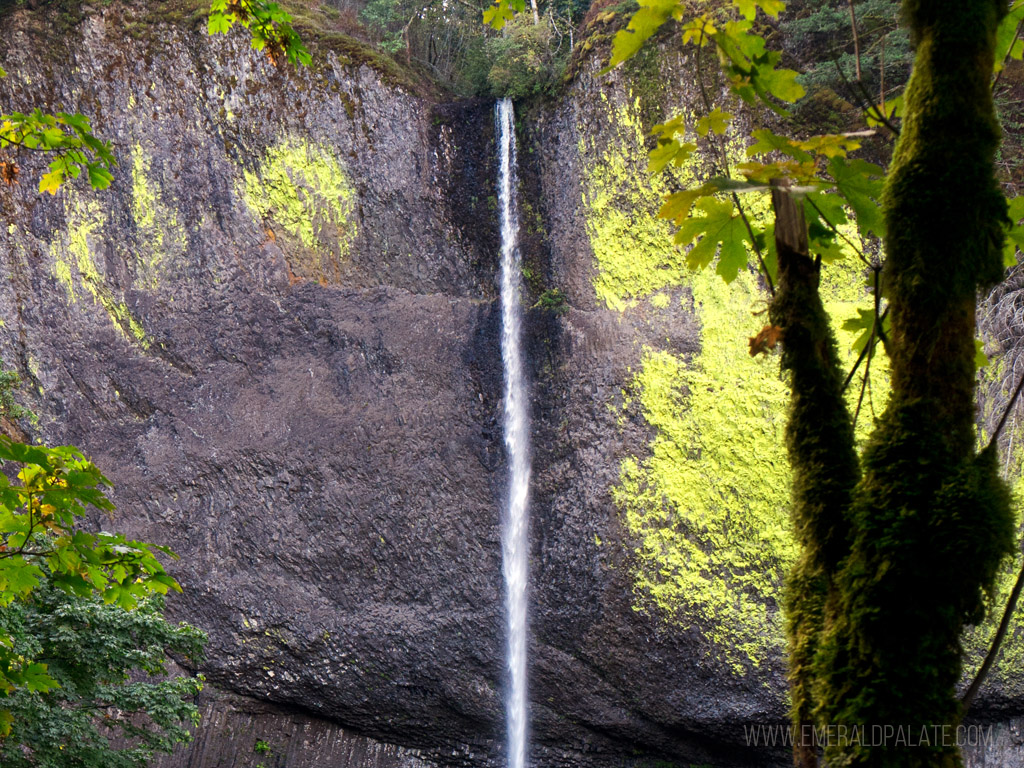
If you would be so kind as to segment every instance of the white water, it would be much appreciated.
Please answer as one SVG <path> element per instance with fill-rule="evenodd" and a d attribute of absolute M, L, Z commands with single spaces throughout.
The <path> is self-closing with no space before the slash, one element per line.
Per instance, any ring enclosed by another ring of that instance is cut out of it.
<path fill-rule="evenodd" d="M 525 768 L 527 737 L 527 593 L 528 571 L 528 499 L 530 467 L 529 425 L 527 391 L 523 368 L 521 344 L 522 309 L 520 300 L 522 289 L 520 256 L 518 244 L 518 214 L 516 202 L 516 153 L 512 101 L 507 98 L 497 103 L 495 114 L 499 151 L 499 200 L 501 235 L 501 289 L 502 331 L 501 342 L 504 371 L 504 436 L 510 468 L 509 492 L 503 528 L 503 569 L 506 587 L 508 693 L 507 694 L 508 768 Z"/>

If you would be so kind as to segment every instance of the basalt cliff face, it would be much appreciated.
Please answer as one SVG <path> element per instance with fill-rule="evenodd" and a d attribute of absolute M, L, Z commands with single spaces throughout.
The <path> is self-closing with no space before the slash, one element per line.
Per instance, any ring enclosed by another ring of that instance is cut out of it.
<path fill-rule="evenodd" d="M 81 21 L 57 34 L 45 15 L 17 11 L 0 19 L 3 109 L 57 108 L 88 113 L 120 158 L 113 186 L 99 193 L 74 184 L 54 197 L 34 192 L 40 165 L 25 157 L 20 184 L 1 188 L 0 356 L 26 380 L 26 403 L 40 416 L 34 437 L 81 447 L 115 483 L 116 527 L 179 552 L 173 571 L 184 587 L 170 613 L 209 632 L 206 715 L 194 745 L 160 764 L 198 768 L 220 765 L 342 766 L 501 765 L 504 657 L 499 516 L 507 476 L 499 418 L 501 392 L 492 104 L 447 102 L 349 42 L 322 42 L 311 70 L 278 71 L 237 37 L 210 39 L 190 21 L 162 21 L 150 6 L 88 8 Z M 757 331 L 752 280 L 727 291 L 713 275 L 690 276 L 655 215 L 659 191 L 644 180 L 644 129 L 670 107 L 658 84 L 687 70 L 686 60 L 654 56 L 599 79 L 597 58 L 585 59 L 561 98 L 520 112 L 520 189 L 530 304 L 557 287 L 567 302 L 531 308 L 526 322 L 534 417 L 531 646 L 532 754 L 543 765 L 786 765 L 787 753 L 745 746 L 744 725 L 783 723 L 785 699 L 776 596 L 793 547 L 785 528 L 786 473 L 781 443 L 784 392 L 772 364 L 748 359 L 743 338 Z M 1020 692 L 1007 672 L 990 704 L 1013 712 Z M 1000 730 L 1002 761 L 1021 741 L 1011 723 Z M 838 277 L 829 294 L 835 307 L 853 300 Z M 272 746 L 269 756 L 251 749 L 257 739 Z"/>

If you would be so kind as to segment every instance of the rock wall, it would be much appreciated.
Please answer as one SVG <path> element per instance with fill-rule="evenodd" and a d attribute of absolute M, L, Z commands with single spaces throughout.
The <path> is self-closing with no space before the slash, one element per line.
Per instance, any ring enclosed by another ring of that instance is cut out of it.
<path fill-rule="evenodd" d="M 113 187 L 100 193 L 75 185 L 52 197 L 34 192 L 39 166 L 26 157 L 20 185 L 0 188 L 0 231 L 0 356 L 23 375 L 40 424 L 22 426 L 47 442 L 77 444 L 116 482 L 117 526 L 180 553 L 172 569 L 186 590 L 170 611 L 210 632 L 206 673 L 214 688 L 196 744 L 161 764 L 164 768 L 257 765 L 410 768 L 424 764 L 481 766 L 502 764 L 504 649 L 498 524 L 506 470 L 499 423 L 501 377 L 494 276 L 497 265 L 493 131 L 489 102 L 447 104 L 349 41 L 323 42 L 310 71 L 279 71 L 246 48 L 244 38 L 210 39 L 192 24 L 162 22 L 145 5 L 96 7 L 59 39 L 44 15 L 16 12 L 1 19 L 0 102 L 14 109 L 57 106 L 92 114 L 97 133 L 114 140 L 120 162 Z M 780 723 L 786 718 L 776 592 L 793 547 L 785 528 L 786 473 L 780 445 L 783 391 L 772 363 L 748 358 L 743 337 L 757 332 L 757 287 L 746 277 L 729 291 L 713 273 L 692 276 L 657 219 L 658 191 L 645 177 L 644 132 L 666 110 L 695 108 L 662 86 L 692 70 L 686 59 L 648 56 L 604 79 L 590 57 L 558 100 L 520 111 L 521 198 L 530 302 L 556 286 L 568 297 L 565 314 L 534 307 L 526 320 L 534 397 L 531 696 L 533 756 L 544 765 L 787 765 L 788 754 L 746 747 L 743 725 Z M 828 289 L 834 308 L 853 301 L 842 273 Z"/>

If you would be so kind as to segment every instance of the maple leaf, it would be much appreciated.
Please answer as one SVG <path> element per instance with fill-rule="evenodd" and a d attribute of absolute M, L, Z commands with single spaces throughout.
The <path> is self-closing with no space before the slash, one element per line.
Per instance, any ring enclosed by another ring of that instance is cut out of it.
<path fill-rule="evenodd" d="M 732 115 L 723 111 L 716 107 L 711 113 L 702 117 L 697 121 L 696 128 L 697 133 L 702 136 L 707 136 L 709 132 L 713 132 L 719 135 L 723 135 L 728 128 Z"/>
<path fill-rule="evenodd" d="M 774 350 L 778 344 L 783 338 L 783 328 L 769 324 L 764 326 L 756 336 L 750 337 L 749 342 L 750 349 L 749 352 L 752 357 L 762 353 L 766 354 L 770 350 Z"/>
<path fill-rule="evenodd" d="M 720 256 L 716 271 L 729 283 L 736 278 L 739 269 L 747 263 L 746 243 L 750 240 L 747 228 L 732 201 L 718 201 L 710 197 L 703 197 L 697 203 L 697 207 L 704 215 L 691 217 L 681 223 L 674 240 L 680 245 L 686 245 L 700 238 L 687 255 L 688 266 L 692 269 L 703 269 L 712 261 L 721 243 Z"/>
<path fill-rule="evenodd" d="M 751 20 L 755 19 L 757 7 L 759 7 L 769 16 L 776 18 L 781 11 L 785 9 L 785 3 L 780 0 L 734 0 L 734 4 L 740 12 L 746 19 Z"/>
<path fill-rule="evenodd" d="M 886 173 L 878 166 L 861 159 L 849 161 L 841 157 L 833 157 L 829 163 L 828 171 L 834 180 L 836 188 L 856 215 L 856 222 L 861 235 L 866 238 L 873 232 L 880 240 L 885 234 L 885 224 L 879 201 L 882 190 L 882 179 Z"/>
<path fill-rule="evenodd" d="M 1016 253 L 1019 248 L 1024 249 L 1024 225 L 1017 223 L 1024 219 L 1024 197 L 1020 196 L 1009 200 L 1008 215 L 1010 223 L 1006 231 L 1006 240 L 1004 248 L 1004 266 L 1011 267 L 1016 266 Z"/>

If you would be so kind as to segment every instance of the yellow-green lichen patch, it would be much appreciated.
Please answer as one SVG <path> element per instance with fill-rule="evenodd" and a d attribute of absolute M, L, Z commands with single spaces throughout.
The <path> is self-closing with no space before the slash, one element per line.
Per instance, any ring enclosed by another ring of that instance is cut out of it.
<path fill-rule="evenodd" d="M 609 123 L 617 131 L 614 138 L 591 136 L 580 140 L 580 155 L 591 157 L 586 166 L 583 199 L 586 226 L 597 268 L 594 286 L 598 299 L 610 308 L 623 309 L 634 299 L 648 295 L 666 286 L 679 284 L 684 280 L 685 260 L 680 251 L 671 244 L 671 229 L 668 222 L 654 216 L 660 205 L 663 185 L 659 178 L 648 177 L 639 97 L 619 106 L 607 103 L 607 97 L 601 94 L 606 104 Z"/>
<path fill-rule="evenodd" d="M 67 204 L 66 211 L 68 226 L 66 233 L 57 233 L 51 244 L 54 277 L 64 286 L 70 301 L 76 303 L 83 289 L 90 297 L 93 302 L 103 308 L 114 326 L 129 340 L 133 340 L 146 350 L 152 345 L 140 323 L 133 315 L 124 300 L 115 296 L 97 265 L 94 255 L 108 218 L 103 207 L 97 201 L 77 199 Z"/>
<path fill-rule="evenodd" d="M 165 204 L 149 177 L 150 167 L 140 145 L 136 145 L 132 151 L 132 197 L 131 210 L 138 238 L 138 246 L 135 253 L 136 259 L 137 284 L 141 287 L 152 290 L 159 287 L 161 275 L 174 260 L 185 253 L 187 244 L 184 228 L 179 224 L 176 209 Z"/>
<path fill-rule="evenodd" d="M 355 217 L 356 193 L 347 173 L 335 155 L 328 148 L 295 139 L 286 141 L 267 151 L 259 170 L 245 172 L 242 193 L 249 207 L 260 216 L 271 237 L 281 236 L 281 242 L 293 274 L 298 278 L 313 279 L 323 283 L 337 283 L 341 276 L 341 266 L 357 233 Z"/>
<path fill-rule="evenodd" d="M 593 285 L 599 302 L 623 312 L 645 298 L 648 312 L 672 312 L 669 287 L 689 286 L 700 329 L 700 352 L 690 358 L 651 345 L 643 349 L 640 372 L 633 377 L 622 401 L 637 403 L 655 435 L 645 454 L 625 458 L 613 494 L 636 550 L 634 581 L 637 609 L 653 612 L 674 624 L 697 627 L 707 643 L 707 655 L 740 675 L 784 648 L 778 602 L 783 580 L 797 553 L 789 525 L 790 475 L 784 440 L 789 394 L 774 357 L 750 358 L 747 342 L 768 320 L 753 313 L 765 309 L 769 298 L 745 270 L 729 285 L 710 267 L 697 274 L 687 269 L 684 254 L 672 244 L 669 225 L 656 216 L 666 185 L 645 173 L 647 162 L 637 100 L 617 106 L 605 100 L 610 136 L 581 139 L 579 148 L 585 164 L 584 214 L 597 272 Z M 843 322 L 871 306 L 862 263 L 852 255 L 825 268 L 821 295 L 834 321 L 842 354 L 850 366 L 857 357 L 850 347 L 858 334 L 840 330 Z M 871 381 L 858 423 L 858 433 L 865 436 L 887 398 L 887 367 L 881 354 L 873 361 Z M 768 197 L 762 194 L 744 197 L 744 207 L 754 219 L 770 215 Z M 677 170 L 674 182 L 683 187 L 696 185 L 696 169 L 707 164 L 696 156 L 691 167 Z M 738 139 L 731 139 L 725 150 L 734 163 L 744 156 Z M 859 379 L 854 379 L 847 393 L 852 409 L 860 396 Z"/>
<path fill-rule="evenodd" d="M 702 323 L 701 351 L 691 362 L 665 351 L 645 349 L 641 369 L 632 382 L 646 420 L 656 431 L 647 459 L 626 458 L 613 496 L 624 513 L 627 529 L 637 543 L 636 587 L 641 606 L 652 607 L 675 623 L 698 626 L 709 645 L 708 654 L 740 673 L 782 645 L 776 598 L 786 569 L 796 553 L 788 525 L 789 474 L 783 439 L 787 393 L 772 363 L 748 356 L 742 329 L 752 326 L 751 307 L 762 300 L 752 278 L 744 273 L 730 286 L 709 270 L 689 277 Z"/>
<path fill-rule="evenodd" d="M 664 292 L 660 292 L 650 296 L 650 301 L 651 305 L 659 309 L 667 309 L 670 305 L 671 300 L 669 294 Z"/>

